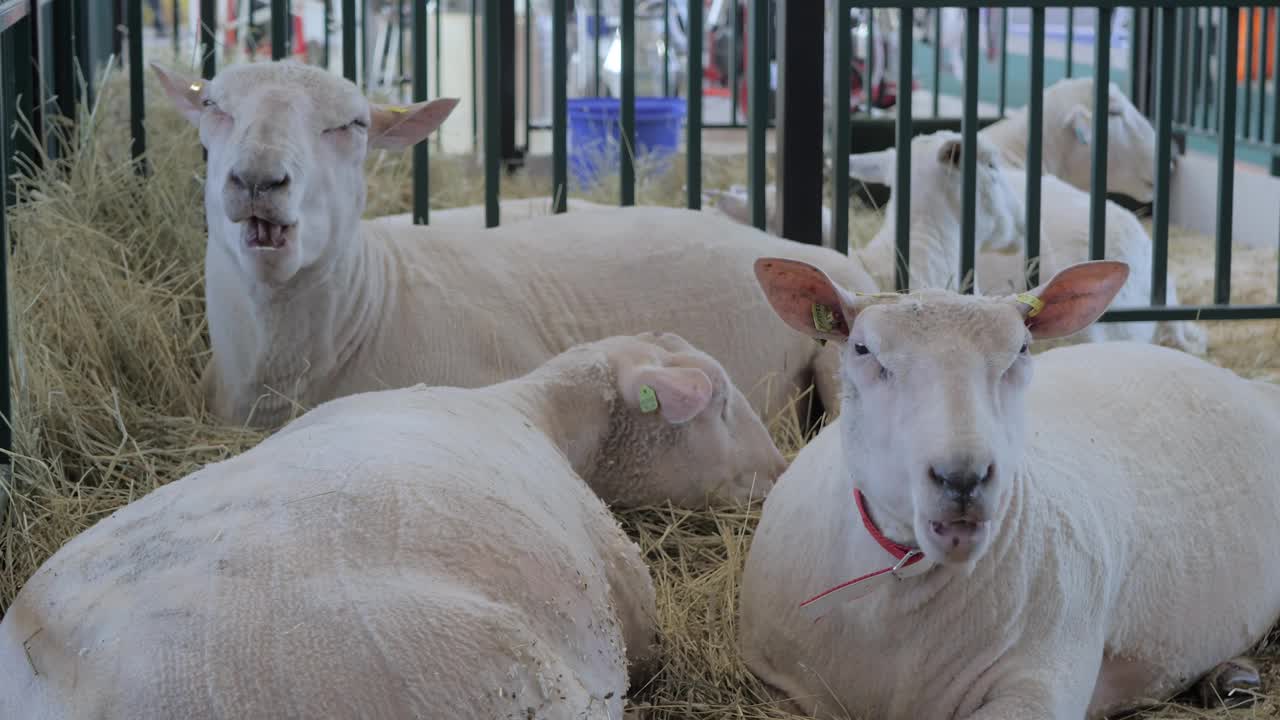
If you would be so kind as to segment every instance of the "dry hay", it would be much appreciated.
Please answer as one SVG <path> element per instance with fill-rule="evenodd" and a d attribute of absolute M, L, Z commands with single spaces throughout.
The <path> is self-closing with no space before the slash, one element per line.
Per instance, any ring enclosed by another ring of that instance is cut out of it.
<path fill-rule="evenodd" d="M 26 578 L 64 542 L 126 503 L 201 466 L 247 449 L 262 438 L 258 433 L 217 426 L 206 413 L 194 388 L 209 351 L 203 315 L 202 264 L 204 237 L 200 152 L 193 133 L 163 102 L 157 88 L 149 86 L 148 118 L 152 180 L 139 181 L 128 163 L 127 100 L 118 84 L 108 86 L 88 132 L 81 132 L 73 152 L 23 189 L 28 200 L 10 215 L 14 244 L 11 278 L 15 356 L 16 460 L 9 510 L 0 529 L 0 613 L 7 607 Z M 759 511 L 692 512 L 656 508 L 621 513 L 620 520 L 642 548 L 653 571 L 658 593 L 664 662 L 659 674 L 636 692 L 633 706 L 648 718 L 784 718 L 737 657 L 735 631 L 738 579 Z M 407 155 L 371 157 L 370 215 L 404 212 L 410 205 L 409 159 Z M 483 186 L 473 163 L 434 155 L 431 170 L 434 208 L 479 203 Z M 682 162 L 673 173 L 638 185 L 640 202 L 677 205 L 682 201 Z M 707 160 L 706 187 L 725 187 L 744 178 L 742 159 Z M 792 412 L 774 420 L 775 437 L 790 458 L 803 444 Z M 516 176 L 503 181 L 505 197 L 545 194 L 546 182 Z M 1228 717 L 1168 706 L 1144 717 Z M 1272 701 L 1231 717 L 1272 717 L 1278 705 Z M 878 219 L 864 211 L 852 218 L 860 231 Z M 616 196 L 608 186 L 586 197 L 607 202 Z M 1268 666 L 1272 689 L 1280 691 L 1275 666 Z"/>

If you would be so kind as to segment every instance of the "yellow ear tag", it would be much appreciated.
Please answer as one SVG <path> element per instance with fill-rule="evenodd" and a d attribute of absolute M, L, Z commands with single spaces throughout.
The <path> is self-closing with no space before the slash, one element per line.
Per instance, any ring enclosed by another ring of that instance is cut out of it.
<path fill-rule="evenodd" d="M 189 86 L 190 90 L 194 92 L 199 92 L 203 86 L 198 83 L 194 83 Z"/>
<path fill-rule="evenodd" d="M 835 323 L 834 314 L 830 307 L 816 303 L 812 303 L 811 310 L 814 327 L 820 332 L 831 332 Z"/>
<path fill-rule="evenodd" d="M 1021 303 L 1030 306 L 1031 310 L 1027 313 L 1027 317 L 1034 317 L 1041 312 L 1044 306 L 1044 302 L 1035 296 L 1028 293 L 1017 294 L 1016 300 Z"/>
<path fill-rule="evenodd" d="M 639 407 L 642 413 L 651 413 L 657 411 L 659 407 L 658 399 L 653 388 L 647 385 L 641 385 L 639 389 Z"/>
<path fill-rule="evenodd" d="M 390 112 L 397 114 L 404 114 L 408 112 L 409 108 L 402 106 L 387 106 L 383 108 Z"/>

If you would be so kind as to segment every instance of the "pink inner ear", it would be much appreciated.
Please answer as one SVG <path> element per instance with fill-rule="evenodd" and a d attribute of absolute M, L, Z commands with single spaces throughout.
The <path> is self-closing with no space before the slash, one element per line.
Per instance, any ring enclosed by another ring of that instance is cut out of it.
<path fill-rule="evenodd" d="M 701 369 L 686 367 L 655 367 L 646 369 L 638 374 L 637 395 L 640 384 L 647 384 L 654 389 L 659 405 L 659 412 L 667 422 L 678 424 L 691 420 L 707 408 L 713 395 L 713 388 L 710 378 Z"/>
<path fill-rule="evenodd" d="M 1033 317 L 1027 317 L 1026 324 L 1034 337 L 1042 339 L 1064 337 L 1084 329 L 1098 319 L 1107 309 L 1127 280 L 1129 272 L 1128 264 L 1118 261 L 1103 260 L 1076 264 L 1061 271 L 1034 293 L 1043 303 L 1043 309 Z"/>
<path fill-rule="evenodd" d="M 386 106 L 374 105 L 371 109 L 370 145 L 376 148 L 397 150 L 404 149 L 424 140 L 444 122 L 460 101 L 453 98 L 441 98 L 427 102 L 415 104 L 401 111 L 393 110 Z"/>
<path fill-rule="evenodd" d="M 761 258 L 754 264 L 757 280 L 774 310 L 788 325 L 800 332 L 816 337 L 839 339 L 846 338 L 850 331 L 843 302 L 838 290 L 822 270 L 803 262 L 778 258 Z M 815 326 L 814 311 L 815 303 L 830 310 L 831 327 L 829 331 L 821 331 Z"/>

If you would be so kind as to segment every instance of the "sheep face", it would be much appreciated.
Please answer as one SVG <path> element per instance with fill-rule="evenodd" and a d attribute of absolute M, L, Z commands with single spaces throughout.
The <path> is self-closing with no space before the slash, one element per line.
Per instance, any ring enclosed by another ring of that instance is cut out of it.
<path fill-rule="evenodd" d="M 357 237 L 356 227 L 364 208 L 366 189 L 362 169 L 370 148 L 401 149 L 423 139 L 446 118 L 457 101 L 443 99 L 399 109 L 371 104 L 352 83 L 322 70 L 289 61 L 230 66 L 210 81 L 185 77 L 153 65 L 166 91 L 178 110 L 199 129 L 201 143 L 207 151 L 206 206 L 211 245 L 217 242 L 244 274 L 269 287 L 285 286 L 305 269 L 316 269 L 319 276 L 348 256 Z"/>
<path fill-rule="evenodd" d="M 1151 124 L 1115 84 L 1111 83 L 1109 90 L 1108 110 L 1107 192 L 1125 195 L 1139 202 L 1151 202 L 1154 197 L 1154 177 L 1156 150 L 1156 136 Z M 1062 126 L 1056 130 L 1063 136 L 1060 141 L 1067 149 L 1062 158 L 1064 169 L 1062 179 L 1079 188 L 1089 190 L 1092 161 L 1093 139 L 1093 123 L 1092 80 L 1082 79 L 1069 88 L 1079 96 L 1086 89 L 1089 97 L 1081 97 L 1065 111 Z M 1176 156 L 1171 156 L 1171 173 L 1176 170 Z"/>
<path fill-rule="evenodd" d="M 824 273 L 802 262 L 765 258 L 756 263 L 756 274 L 774 309 L 791 327 L 819 338 L 842 342 L 841 372 L 845 395 L 840 418 L 845 465 L 856 473 L 853 481 L 867 499 L 871 513 L 892 538 L 913 544 L 941 563 L 975 566 L 996 535 L 1023 457 L 1027 424 L 1025 395 L 1033 373 L 1028 346 L 1033 338 L 1056 338 L 1078 332 L 1100 316 L 1128 277 L 1128 266 L 1110 260 L 1069 267 L 1030 293 L 1007 297 L 966 296 L 942 290 L 927 290 L 907 295 L 854 296 L 834 285 Z"/>
<path fill-rule="evenodd" d="M 709 501 L 715 504 L 735 504 L 766 495 L 787 465 L 764 424 L 718 362 L 674 333 L 647 333 L 602 341 L 617 393 L 601 449 L 588 481 L 602 495 L 623 504 L 665 504 L 668 500 L 684 506 Z"/>

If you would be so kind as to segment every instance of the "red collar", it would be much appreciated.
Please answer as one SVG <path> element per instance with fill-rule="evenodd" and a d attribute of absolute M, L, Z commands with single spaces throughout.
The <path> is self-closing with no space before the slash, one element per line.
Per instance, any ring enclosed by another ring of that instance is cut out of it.
<path fill-rule="evenodd" d="M 862 586 L 844 595 L 847 600 L 857 599 L 870 592 L 878 584 L 891 578 L 899 580 L 923 573 L 932 567 L 933 562 L 922 562 L 926 558 L 921 550 L 896 543 L 885 536 L 871 518 L 866 508 L 865 500 L 861 492 L 855 488 L 854 493 L 855 503 L 864 527 L 872 537 L 897 563 L 860 576 L 828 589 L 800 603 L 800 607 L 805 608 L 838 592 L 857 585 Z"/>

